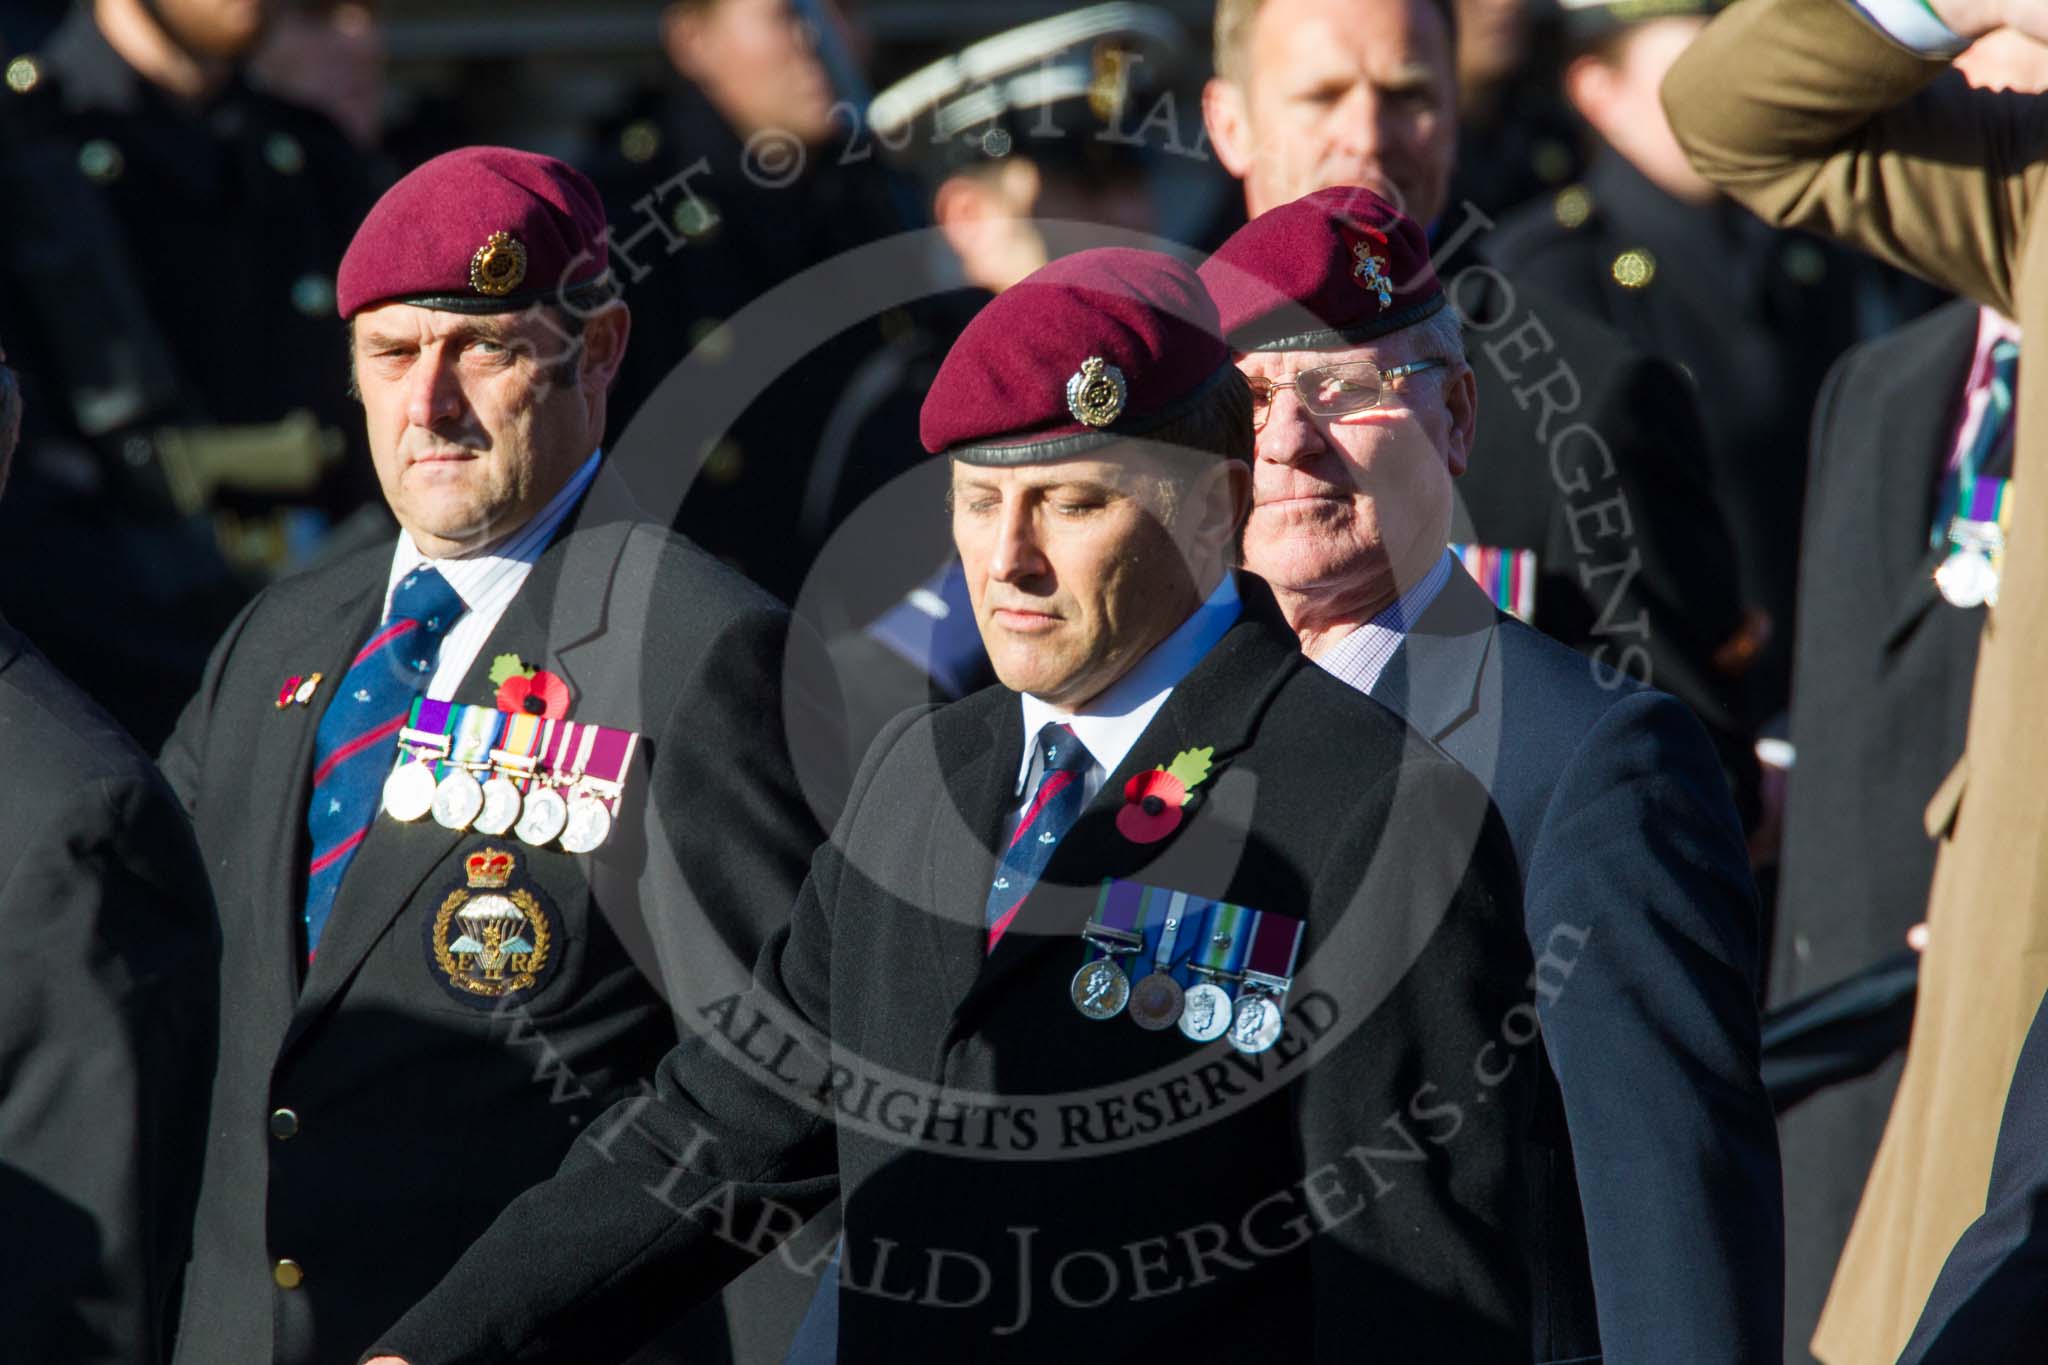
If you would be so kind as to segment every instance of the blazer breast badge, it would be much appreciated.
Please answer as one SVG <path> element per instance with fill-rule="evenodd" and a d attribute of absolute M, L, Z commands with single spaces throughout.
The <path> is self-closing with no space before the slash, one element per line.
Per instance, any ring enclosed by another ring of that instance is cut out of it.
<path fill-rule="evenodd" d="M 464 881 L 448 892 L 426 925 L 429 966 L 444 987 L 466 1003 L 490 1009 L 505 997 L 537 991 L 553 970 L 562 950 L 559 920 L 539 888 L 526 877 L 518 854 L 509 847 L 488 843 L 463 858 Z"/>

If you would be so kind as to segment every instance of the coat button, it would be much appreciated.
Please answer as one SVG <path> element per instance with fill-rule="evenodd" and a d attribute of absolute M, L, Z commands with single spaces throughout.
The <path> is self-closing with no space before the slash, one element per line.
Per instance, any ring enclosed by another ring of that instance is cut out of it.
<path fill-rule="evenodd" d="M 281 1259 L 276 1262 L 273 1273 L 275 1282 L 279 1287 L 289 1290 L 298 1288 L 302 1284 L 304 1277 L 303 1271 L 298 1263 L 290 1259 Z"/>
<path fill-rule="evenodd" d="M 269 1131 L 275 1140 L 286 1141 L 296 1136 L 300 1130 L 300 1120 L 291 1108 L 278 1108 L 269 1118 Z"/>

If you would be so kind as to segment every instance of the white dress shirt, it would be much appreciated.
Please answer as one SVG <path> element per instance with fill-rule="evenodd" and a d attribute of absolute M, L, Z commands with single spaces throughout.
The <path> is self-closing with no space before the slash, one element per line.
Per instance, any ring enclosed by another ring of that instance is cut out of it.
<path fill-rule="evenodd" d="M 1924 0 L 1855 0 L 1856 4 L 1872 22 L 1901 45 L 1926 57 L 1947 59 L 1959 54 L 1969 43 L 1940 20 Z"/>
<path fill-rule="evenodd" d="M 1462 563 L 1447 549 L 1428 573 L 1408 591 L 1314 660 L 1319 666 L 1362 693 L 1370 693 L 1409 630 L 1434 601 L 1454 571 L 1462 571 Z"/>
<path fill-rule="evenodd" d="M 1043 757 L 1035 740 L 1043 726 L 1052 722 L 1069 724 L 1093 760 L 1084 775 L 1084 805 L 1093 800 L 1110 773 L 1119 766 L 1180 681 L 1192 671 L 1238 619 L 1242 607 L 1233 575 L 1225 573 L 1220 583 L 1195 612 L 1080 713 L 1062 709 L 1027 693 L 1019 698 L 1024 743 L 1015 792 L 1020 798 L 1035 790 Z M 1021 799 L 1009 818 L 1008 829 L 1013 831 L 1028 802 Z"/>
<path fill-rule="evenodd" d="M 409 532 L 401 528 L 394 551 L 381 620 L 389 617 L 392 595 L 400 579 L 423 565 L 437 571 L 464 602 L 466 611 L 442 639 L 436 667 L 425 694 L 431 701 L 451 701 L 506 609 L 566 516 L 594 479 L 602 457 L 601 450 L 593 453 L 549 502 L 522 527 L 482 553 L 453 559 L 431 559 L 418 550 Z"/>

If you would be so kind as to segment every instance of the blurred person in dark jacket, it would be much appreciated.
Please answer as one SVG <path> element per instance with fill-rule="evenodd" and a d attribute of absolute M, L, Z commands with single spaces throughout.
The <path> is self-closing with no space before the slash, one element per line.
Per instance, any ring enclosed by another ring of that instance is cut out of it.
<path fill-rule="evenodd" d="M 370 192 L 363 159 L 328 119 L 254 89 L 243 70 L 272 10 L 267 0 L 98 0 L 79 6 L 37 50 L 10 59 L 0 100 L 0 187 L 10 208 L 0 228 L 0 301 L 30 404 L 13 497 L 0 511 L 0 607 L 149 749 L 161 742 L 199 679 L 210 643 L 261 581 L 306 564 L 331 527 L 367 499 L 366 463 L 344 458 L 361 443 L 345 380 L 335 369 L 334 270 Z"/>
<path fill-rule="evenodd" d="M 0 978 L 0 1222 L 0 1323 L 5 1323 L 6 1359 L 79 1365 L 158 1365 L 168 1357 L 174 1288 L 187 1254 L 214 1062 L 219 937 L 206 872 L 189 823 L 166 784 L 135 744 L 8 622 L 0 618 L 0 764 L 14 797 L 0 804 L 0 937 L 9 947 Z M 19 388 L 0 351 L 0 493 L 22 417 Z"/>

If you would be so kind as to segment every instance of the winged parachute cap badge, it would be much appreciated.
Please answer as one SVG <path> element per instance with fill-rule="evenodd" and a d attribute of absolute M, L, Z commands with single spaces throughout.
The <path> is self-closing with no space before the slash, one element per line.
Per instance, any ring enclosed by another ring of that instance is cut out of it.
<path fill-rule="evenodd" d="M 1128 390 L 1123 371 L 1098 356 L 1090 356 L 1065 385 L 1068 409 L 1075 419 L 1091 427 L 1100 428 L 1110 425 L 1122 414 L 1127 400 Z"/>
<path fill-rule="evenodd" d="M 508 232 L 494 231 L 472 258 L 470 269 L 470 285 L 476 292 L 493 297 L 502 297 L 517 289 L 524 280 L 527 272 L 527 254 L 525 246 Z"/>

